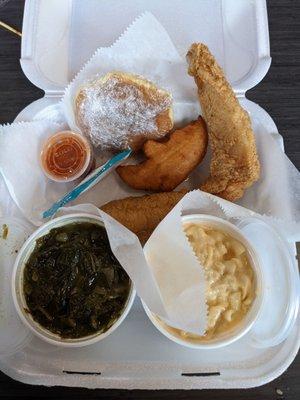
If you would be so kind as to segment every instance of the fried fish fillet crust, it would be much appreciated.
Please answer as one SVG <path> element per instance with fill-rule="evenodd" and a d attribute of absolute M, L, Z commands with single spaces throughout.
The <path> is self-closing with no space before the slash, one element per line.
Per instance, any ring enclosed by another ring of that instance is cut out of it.
<path fill-rule="evenodd" d="M 225 78 L 222 70 L 206 46 L 200 43 L 193 43 L 187 54 L 187 58 L 189 65 L 188 73 L 193 76 L 198 88 L 198 94 L 204 118 L 208 128 L 209 141 L 212 151 L 212 158 L 210 168 L 210 175 L 208 179 L 200 188 L 204 191 L 215 194 L 228 200 L 234 201 L 242 197 L 245 189 L 252 185 L 259 177 L 260 167 L 256 149 L 255 140 L 248 114 L 240 105 L 231 87 Z"/>
<path fill-rule="evenodd" d="M 130 230 L 137 235 L 142 244 L 146 242 L 156 227 L 161 221 L 181 199 L 188 191 L 177 191 L 179 192 L 162 193 L 140 196 L 142 197 L 129 197 L 124 199 L 111 201 L 100 208 Z"/>
<path fill-rule="evenodd" d="M 146 141 L 143 147 L 143 151 L 147 159 L 140 164 L 119 166 L 117 172 L 123 181 L 133 188 L 138 190 L 163 191 L 171 191 L 187 178 L 188 176 L 204 158 L 207 148 L 207 132 L 205 123 L 200 116 L 197 120 L 192 122 L 183 128 L 175 130 L 166 141 L 162 142 L 151 140 Z"/>

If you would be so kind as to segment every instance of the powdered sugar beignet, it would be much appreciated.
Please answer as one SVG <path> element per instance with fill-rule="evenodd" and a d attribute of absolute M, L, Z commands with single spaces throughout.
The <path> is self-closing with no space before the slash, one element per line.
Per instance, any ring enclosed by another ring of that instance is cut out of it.
<path fill-rule="evenodd" d="M 170 94 L 163 90 L 158 88 L 152 83 L 139 76 L 120 72 L 112 72 L 100 77 L 96 77 L 84 84 L 81 88 L 75 100 L 76 120 L 78 126 L 85 135 L 89 137 L 94 145 L 104 150 L 123 150 L 129 147 L 135 150 L 139 149 L 145 140 L 161 138 L 173 128 L 172 98 Z"/>

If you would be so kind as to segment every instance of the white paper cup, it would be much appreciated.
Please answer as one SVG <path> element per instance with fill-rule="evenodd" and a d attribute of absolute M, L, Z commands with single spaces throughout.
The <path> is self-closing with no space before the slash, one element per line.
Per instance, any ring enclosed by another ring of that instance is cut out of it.
<path fill-rule="evenodd" d="M 101 218 L 91 214 L 77 213 L 56 218 L 43 225 L 32 234 L 24 244 L 21 249 L 15 262 L 12 278 L 12 293 L 15 306 L 19 316 L 23 322 L 34 334 L 48 343 L 64 347 L 81 347 L 95 343 L 109 336 L 122 322 L 125 319 L 131 308 L 136 294 L 132 283 L 126 303 L 119 317 L 108 330 L 102 333 L 97 332 L 88 336 L 80 338 L 63 338 L 45 328 L 36 321 L 33 318 L 29 312 L 24 310 L 27 309 L 25 296 L 23 290 L 23 278 L 24 268 L 28 259 L 34 248 L 37 239 L 47 234 L 51 229 L 72 223 L 85 222 L 89 222 L 105 227 Z"/>
<path fill-rule="evenodd" d="M 249 310 L 241 322 L 235 326 L 232 330 L 225 332 L 210 340 L 204 341 L 201 339 L 196 339 L 184 338 L 173 328 L 169 326 L 150 311 L 146 304 L 142 301 L 143 306 L 147 315 L 156 328 L 164 335 L 171 340 L 186 347 L 198 349 L 214 349 L 226 346 L 236 341 L 246 334 L 251 329 L 259 314 L 263 299 L 263 281 L 260 263 L 257 253 L 240 229 L 231 223 L 220 218 L 204 214 L 195 214 L 191 215 L 182 216 L 182 223 L 204 223 L 227 232 L 234 238 L 240 241 L 245 246 L 248 251 L 249 260 L 252 268 L 255 274 L 256 296 Z"/>

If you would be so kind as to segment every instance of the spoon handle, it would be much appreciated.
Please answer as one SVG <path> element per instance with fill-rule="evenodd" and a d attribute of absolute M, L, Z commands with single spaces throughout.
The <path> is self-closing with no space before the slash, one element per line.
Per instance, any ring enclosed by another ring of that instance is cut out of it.
<path fill-rule="evenodd" d="M 128 149 L 116 155 L 109 160 L 103 165 L 94 170 L 89 174 L 74 188 L 69 192 L 64 195 L 61 199 L 56 202 L 47 210 L 43 212 L 42 217 L 47 218 L 52 217 L 58 210 L 69 202 L 74 200 L 82 194 L 91 188 L 96 184 L 115 168 L 123 161 L 129 157 L 132 153 L 132 149 Z"/>

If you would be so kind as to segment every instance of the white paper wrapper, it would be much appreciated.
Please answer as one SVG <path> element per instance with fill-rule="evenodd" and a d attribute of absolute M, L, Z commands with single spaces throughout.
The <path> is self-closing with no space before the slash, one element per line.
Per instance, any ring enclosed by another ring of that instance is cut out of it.
<path fill-rule="evenodd" d="M 84 63 L 89 59 L 91 54 L 99 47 L 99 43 L 108 47 L 112 45 L 112 38 L 117 39 L 132 21 L 136 17 L 146 9 L 154 15 L 165 28 L 180 54 L 184 59 L 188 47 L 192 42 L 200 41 L 209 45 L 211 51 L 219 60 L 223 60 L 225 48 L 229 42 L 223 38 L 227 31 L 227 25 L 224 33 L 223 18 L 227 13 L 227 7 L 234 8 L 229 4 L 221 8 L 219 0 L 201 0 L 201 5 L 198 0 L 190 0 L 182 2 L 182 0 L 153 0 L 149 1 L 133 0 L 124 6 L 124 0 L 102 1 L 97 0 L 75 1 L 72 10 L 72 19 L 69 35 L 70 39 L 69 66 L 73 77 L 79 71 Z M 235 44 L 242 53 L 243 57 L 239 61 L 239 65 L 236 65 L 236 57 L 226 57 L 227 72 L 232 74 L 235 80 L 249 70 L 252 58 L 256 56 L 250 53 L 249 48 L 245 50 L 241 49 L 245 43 L 244 35 L 235 35 Z M 233 69 L 230 65 L 235 64 Z M 99 17 L 101 15 L 101 23 Z"/>
<path fill-rule="evenodd" d="M 186 212 L 192 204 L 189 200 L 193 200 L 192 196 L 187 195 L 172 210 L 157 227 L 147 242 L 144 248 L 147 261 L 152 270 L 160 288 L 164 288 L 164 304 L 169 316 L 164 320 L 172 326 L 182 329 L 180 326 L 185 326 L 184 330 L 192 333 L 204 334 L 206 326 L 207 312 L 205 296 L 206 281 L 203 267 L 195 255 L 183 230 L 181 218 L 182 213 Z M 144 301 L 152 311 L 146 300 Z"/>
<path fill-rule="evenodd" d="M 71 188 L 73 184 L 56 183 L 49 180 L 44 174 L 40 166 L 40 153 L 44 142 L 54 133 L 65 128 L 65 123 L 49 119 L 30 122 L 18 123 L 6 126 L 0 127 L 0 170 L 9 190 L 11 197 L 19 208 L 24 216 L 31 222 L 36 225 L 41 224 L 41 218 L 40 213 L 51 204 L 57 200 L 60 196 Z"/>
<path fill-rule="evenodd" d="M 290 241 L 300 241 L 300 175 L 297 169 L 278 145 L 278 141 L 275 141 L 274 136 L 265 134 L 263 126 L 257 125 L 254 120 L 253 126 L 256 136 L 256 141 L 261 167 L 260 179 L 250 188 L 246 190 L 243 198 L 237 203 L 260 214 L 276 218 L 281 225 L 283 233 L 287 236 Z"/>

